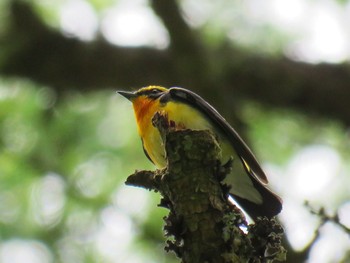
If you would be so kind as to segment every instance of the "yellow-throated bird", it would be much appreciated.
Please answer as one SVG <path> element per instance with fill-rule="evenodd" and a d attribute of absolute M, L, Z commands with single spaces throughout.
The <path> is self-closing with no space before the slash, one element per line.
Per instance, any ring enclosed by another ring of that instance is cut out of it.
<path fill-rule="evenodd" d="M 152 119 L 155 113 L 158 112 L 167 114 L 169 121 L 172 121 L 180 127 L 195 130 L 210 130 L 218 136 L 220 145 L 222 150 L 222 163 L 226 163 L 233 156 L 233 164 L 232 170 L 224 181 L 231 186 L 230 193 L 237 203 L 254 219 L 260 216 L 272 217 L 280 212 L 282 208 L 282 203 L 280 198 L 264 186 L 268 181 L 266 176 L 253 154 L 245 143 L 238 134 L 216 110 L 198 95 L 188 90 L 176 87 L 168 89 L 158 86 L 149 86 L 133 92 L 118 91 L 118 93 L 130 100 L 133 106 L 139 133 L 146 156 L 158 167 L 162 168 L 166 166 L 166 160 L 164 147 L 159 132 L 152 124 Z"/>

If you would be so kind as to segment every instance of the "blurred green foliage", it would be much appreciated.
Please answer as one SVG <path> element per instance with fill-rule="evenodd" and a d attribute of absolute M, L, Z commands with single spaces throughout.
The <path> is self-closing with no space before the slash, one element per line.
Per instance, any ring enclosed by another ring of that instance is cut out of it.
<path fill-rule="evenodd" d="M 131 105 L 112 90 L 81 95 L 72 93 L 58 99 L 50 88 L 39 86 L 27 81 L 14 79 L 2 79 L 0 85 L 0 242 L 6 243 L 18 239 L 37 241 L 45 246 L 54 258 L 53 262 L 97 262 L 100 258 L 104 263 L 114 258 L 111 251 L 103 251 L 96 242 L 107 242 L 102 234 L 107 221 L 114 220 L 116 234 L 124 228 L 130 233 L 123 233 L 139 250 L 141 255 L 145 254 L 150 259 L 142 262 L 164 262 L 162 227 L 162 218 L 166 211 L 157 207 L 159 196 L 139 189 L 124 189 L 123 183 L 126 177 L 136 169 L 151 169 L 152 165 L 148 161 L 143 153 L 134 122 Z M 124 255 L 126 248 L 119 258 L 125 257 L 125 262 L 133 262 Z M 65 258 L 73 249 L 76 255 Z M 149 250 L 161 253 L 146 253 Z"/>
<path fill-rule="evenodd" d="M 318 118 L 312 115 L 305 115 L 295 111 L 280 109 L 281 110 L 271 109 L 267 109 L 256 103 L 247 102 L 241 109 L 241 115 L 243 120 L 248 126 L 249 137 L 253 139 L 252 143 L 254 149 L 258 156 L 262 156 L 264 160 L 272 162 L 281 165 L 286 165 L 292 156 L 298 151 L 308 145 L 314 145 L 319 144 L 328 146 L 337 149 L 345 159 L 350 158 L 350 142 L 348 139 L 348 135 L 345 131 L 345 127 L 338 122 L 330 119 Z"/>

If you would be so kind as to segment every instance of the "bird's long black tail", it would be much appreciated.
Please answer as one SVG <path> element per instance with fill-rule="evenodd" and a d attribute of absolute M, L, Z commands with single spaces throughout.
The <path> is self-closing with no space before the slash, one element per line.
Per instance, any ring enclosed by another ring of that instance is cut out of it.
<path fill-rule="evenodd" d="M 252 219 L 255 220 L 260 216 L 265 216 L 271 218 L 279 213 L 282 209 L 282 201 L 280 197 L 279 197 L 267 188 L 253 176 L 254 175 L 249 174 L 250 178 L 251 179 L 255 189 L 259 192 L 262 197 L 263 201 L 261 204 L 258 204 L 233 194 L 230 194 L 234 199 Z"/>

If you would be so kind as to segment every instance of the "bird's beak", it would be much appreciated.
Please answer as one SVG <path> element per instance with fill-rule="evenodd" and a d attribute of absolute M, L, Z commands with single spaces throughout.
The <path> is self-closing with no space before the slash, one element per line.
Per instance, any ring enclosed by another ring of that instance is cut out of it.
<path fill-rule="evenodd" d="M 135 98 L 136 98 L 137 95 L 133 92 L 123 91 L 117 91 L 117 93 L 118 93 L 124 97 L 131 101 Z"/>

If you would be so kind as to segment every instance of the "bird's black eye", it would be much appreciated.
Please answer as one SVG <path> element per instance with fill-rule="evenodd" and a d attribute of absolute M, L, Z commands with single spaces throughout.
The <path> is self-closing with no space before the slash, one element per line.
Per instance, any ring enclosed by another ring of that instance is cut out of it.
<path fill-rule="evenodd" d="M 147 92 L 148 96 L 148 97 L 156 99 L 157 97 L 158 99 L 159 95 L 160 97 L 163 91 L 159 89 L 155 88 L 153 89 L 152 89 Z"/>
<path fill-rule="evenodd" d="M 160 90 L 155 88 L 156 89 L 151 89 L 150 93 L 153 94 L 157 94 L 161 92 Z"/>

